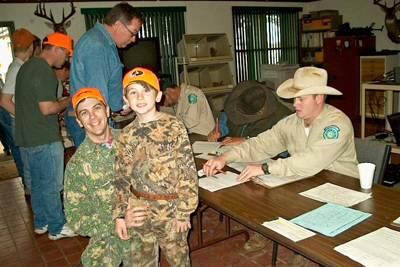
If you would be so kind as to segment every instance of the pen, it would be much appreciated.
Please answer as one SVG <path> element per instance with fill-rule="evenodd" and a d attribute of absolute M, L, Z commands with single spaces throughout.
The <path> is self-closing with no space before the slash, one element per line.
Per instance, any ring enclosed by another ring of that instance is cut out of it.
<path fill-rule="evenodd" d="M 218 177 L 214 175 L 210 176 L 215 179 L 218 179 Z"/>
<path fill-rule="evenodd" d="M 216 171 L 221 173 L 226 174 L 226 172 L 222 170 L 215 168 Z M 203 165 L 208 166 L 210 166 L 204 163 L 203 164 Z"/>
<path fill-rule="evenodd" d="M 219 120 L 220 119 L 216 118 L 216 133 L 219 133 L 218 126 L 219 128 Z"/>

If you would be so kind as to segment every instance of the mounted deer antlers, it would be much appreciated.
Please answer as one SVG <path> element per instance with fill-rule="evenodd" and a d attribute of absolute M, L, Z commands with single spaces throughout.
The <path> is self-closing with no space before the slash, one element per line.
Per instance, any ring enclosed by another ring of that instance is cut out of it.
<path fill-rule="evenodd" d="M 385 1 L 385 5 L 381 4 L 381 0 L 374 0 L 374 5 L 378 5 L 385 14 L 385 26 L 388 32 L 388 36 L 391 41 L 395 43 L 400 43 L 400 20 L 398 20 L 395 14 L 396 12 L 400 10 L 400 2 L 396 3 L 396 0 L 394 0 L 394 2 L 393 6 L 389 8 Z"/>
<path fill-rule="evenodd" d="M 51 23 L 45 22 L 44 23 L 50 28 L 54 30 L 54 32 L 58 32 L 62 33 L 67 34 L 66 29 L 67 28 L 71 25 L 71 21 L 66 21 L 70 18 L 76 13 L 76 10 L 71 0 L 71 10 L 70 14 L 66 17 L 65 18 L 64 11 L 64 7 L 63 10 L 63 18 L 61 22 L 60 23 L 56 23 L 52 14 L 51 8 L 50 11 L 50 17 L 48 17 L 46 11 L 45 7 L 45 3 L 43 3 L 43 7 L 40 2 L 37 6 L 36 10 L 34 13 L 36 16 L 44 18 L 50 21 L 51 21 Z"/>

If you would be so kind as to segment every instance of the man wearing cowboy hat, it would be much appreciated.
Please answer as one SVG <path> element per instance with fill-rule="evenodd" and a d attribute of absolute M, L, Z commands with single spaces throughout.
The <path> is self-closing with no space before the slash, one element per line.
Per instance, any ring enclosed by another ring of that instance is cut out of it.
<path fill-rule="evenodd" d="M 292 111 L 277 100 L 271 89 L 264 85 L 255 81 L 243 81 L 233 88 L 224 105 L 224 112 L 219 118 L 218 132 L 215 129 L 208 134 L 207 140 L 211 142 L 215 142 L 221 137 L 226 137 L 221 144 L 224 145 L 235 145 L 243 142 L 250 137 L 254 137 L 275 125 L 278 121 L 292 113 Z"/>
<path fill-rule="evenodd" d="M 353 127 L 348 117 L 341 111 L 336 108 L 325 103 L 325 95 L 343 95 L 338 90 L 327 86 L 327 72 L 323 69 L 312 67 L 305 67 L 297 70 L 293 78 L 286 81 L 278 87 L 277 94 L 282 98 L 294 98 L 295 113 L 282 120 L 270 129 L 248 140 L 225 153 L 208 161 L 204 166 L 204 173 L 208 176 L 215 174 L 217 169 L 222 169 L 226 163 L 237 162 L 253 162 L 273 157 L 287 150 L 291 156 L 286 158 L 263 164 L 250 164 L 246 166 L 236 180 L 244 183 L 251 177 L 266 174 L 271 174 L 279 177 L 298 175 L 311 176 L 325 169 L 351 176 L 358 177 L 357 162 L 354 141 Z M 303 266 L 308 260 L 299 255 L 294 255 L 288 262 L 288 266 Z"/>
<path fill-rule="evenodd" d="M 287 150 L 291 156 L 285 159 L 281 159 L 261 165 L 247 165 L 236 180 L 244 183 L 251 177 L 270 173 L 279 177 L 298 175 L 311 176 L 325 169 L 358 178 L 357 163 L 353 127 L 348 117 L 341 111 L 336 108 L 325 103 L 325 95 L 343 95 L 339 91 L 327 85 L 327 72 L 323 69 L 312 67 L 305 67 L 297 70 L 293 79 L 288 80 L 278 87 L 277 94 L 282 98 L 294 98 L 294 105 L 296 113 L 279 122 L 271 129 L 235 147 L 220 156 L 209 160 L 204 167 L 204 171 L 207 176 L 214 175 L 216 169 L 222 169 L 226 163 L 235 162 L 251 162 L 273 157 L 283 151 Z"/>

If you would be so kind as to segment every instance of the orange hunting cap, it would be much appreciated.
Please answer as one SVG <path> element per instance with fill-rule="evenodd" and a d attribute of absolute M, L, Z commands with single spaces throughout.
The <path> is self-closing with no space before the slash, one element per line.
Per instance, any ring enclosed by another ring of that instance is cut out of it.
<path fill-rule="evenodd" d="M 12 35 L 12 42 L 14 47 L 17 48 L 26 48 L 30 46 L 32 44 L 35 37 L 34 36 L 31 32 L 24 28 L 20 28 L 20 29 L 15 30 L 13 34 Z"/>
<path fill-rule="evenodd" d="M 72 105 L 74 109 L 75 109 L 78 103 L 84 99 L 88 98 L 89 97 L 95 98 L 101 101 L 106 105 L 107 105 L 106 102 L 99 89 L 92 87 L 82 87 L 77 92 L 76 91 L 72 97 Z"/>
<path fill-rule="evenodd" d="M 54 32 L 56 33 L 52 33 L 46 36 L 43 41 L 43 44 L 49 44 L 55 46 L 61 47 L 66 49 L 69 51 L 69 55 L 72 56 L 73 52 L 72 47 L 72 38 L 67 35 L 62 33 Z"/>
<path fill-rule="evenodd" d="M 145 82 L 150 85 L 155 89 L 160 92 L 160 88 L 159 81 L 156 75 L 151 71 L 147 69 L 139 67 L 137 67 L 127 72 L 129 73 L 127 73 L 124 77 L 123 82 L 123 88 L 125 88 L 131 83 L 135 81 L 141 81 Z"/>

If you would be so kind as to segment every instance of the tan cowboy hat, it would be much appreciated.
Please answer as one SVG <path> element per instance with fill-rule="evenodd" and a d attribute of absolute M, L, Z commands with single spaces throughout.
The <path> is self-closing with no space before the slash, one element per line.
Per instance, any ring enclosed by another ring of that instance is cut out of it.
<path fill-rule="evenodd" d="M 300 96 L 314 94 L 337 95 L 342 95 L 342 93 L 332 87 L 327 86 L 327 82 L 328 76 L 326 70 L 320 68 L 312 67 L 304 67 L 298 69 L 295 73 L 293 78 L 287 80 L 278 87 L 277 92 L 278 96 L 286 99 L 295 98 Z"/>
<path fill-rule="evenodd" d="M 230 121 L 237 125 L 242 125 L 252 123 L 271 116 L 275 111 L 277 107 L 277 101 L 271 89 L 264 85 L 254 81 L 243 81 L 234 87 L 234 88 L 226 100 L 224 106 L 224 111 Z"/>

